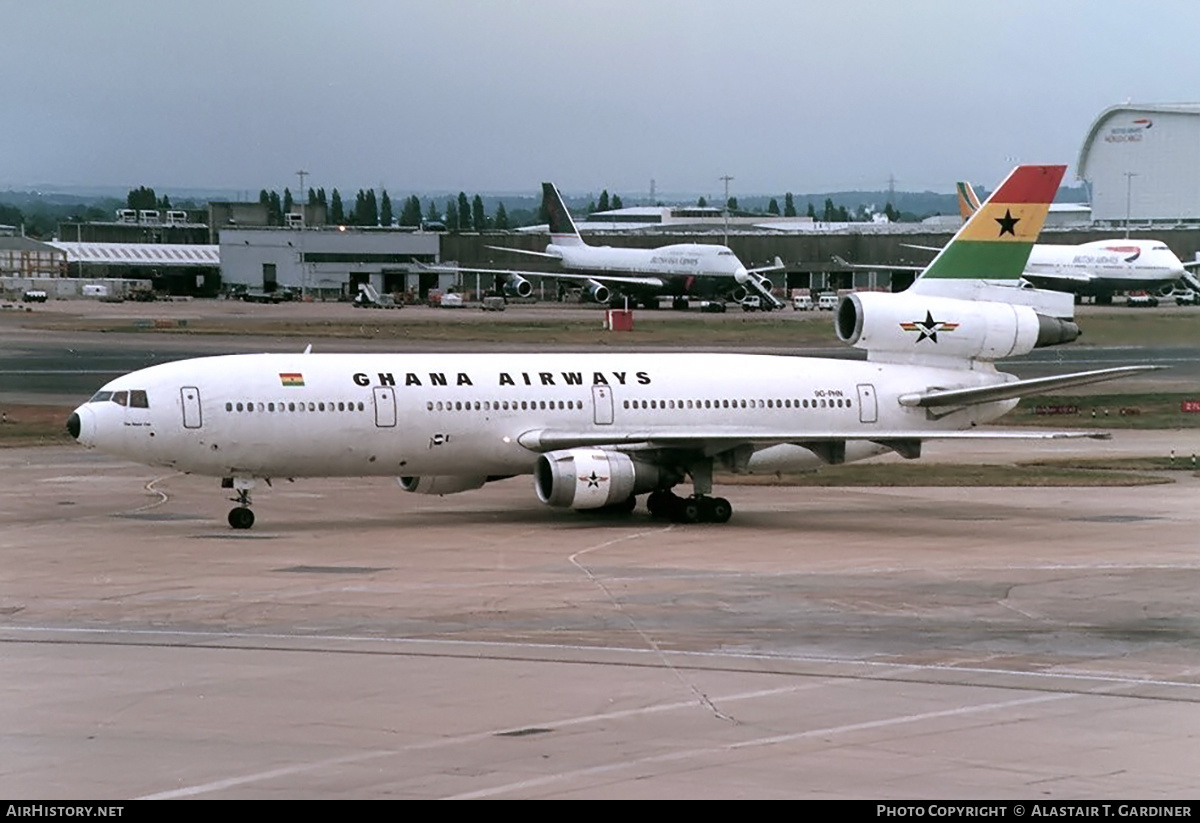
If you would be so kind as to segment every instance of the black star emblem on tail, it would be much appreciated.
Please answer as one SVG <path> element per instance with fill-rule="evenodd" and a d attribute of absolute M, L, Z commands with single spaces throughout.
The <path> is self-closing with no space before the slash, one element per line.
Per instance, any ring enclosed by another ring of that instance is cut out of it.
<path fill-rule="evenodd" d="M 1019 222 L 1021 218 L 1012 217 L 1010 209 L 1006 209 L 1005 217 L 1001 218 L 994 218 L 996 222 L 1000 225 L 999 236 L 1003 236 L 1007 234 L 1015 237 L 1015 225 Z"/>

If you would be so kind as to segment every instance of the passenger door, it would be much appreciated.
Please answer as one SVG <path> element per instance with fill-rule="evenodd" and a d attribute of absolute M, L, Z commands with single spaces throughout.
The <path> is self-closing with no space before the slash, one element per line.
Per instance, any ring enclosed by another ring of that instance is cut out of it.
<path fill-rule="evenodd" d="M 180 388 L 183 426 L 188 429 L 198 429 L 202 427 L 202 417 L 200 395 L 197 387 L 184 387 Z"/>
<path fill-rule="evenodd" d="M 397 422 L 397 417 L 394 388 L 387 386 L 377 386 L 373 389 L 375 413 L 375 426 L 380 427 L 395 427 Z"/>
<path fill-rule="evenodd" d="M 594 422 L 598 425 L 612 425 L 614 420 L 614 408 L 611 387 L 607 385 L 593 385 L 592 390 L 594 409 Z"/>
<path fill-rule="evenodd" d="M 858 384 L 857 388 L 858 392 L 858 400 L 860 412 L 860 422 L 865 423 L 877 423 L 877 403 L 875 390 L 872 384 Z"/>

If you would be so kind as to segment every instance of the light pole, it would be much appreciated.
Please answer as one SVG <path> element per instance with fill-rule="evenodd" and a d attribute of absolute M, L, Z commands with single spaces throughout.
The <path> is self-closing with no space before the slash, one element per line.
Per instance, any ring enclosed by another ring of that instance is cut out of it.
<path fill-rule="evenodd" d="M 725 175 L 717 179 L 724 181 L 724 205 L 723 209 L 724 221 L 724 233 L 723 244 L 727 246 L 728 244 L 729 195 L 729 182 L 735 179 L 731 176 Z"/>
<path fill-rule="evenodd" d="M 1125 238 L 1128 239 L 1131 213 L 1131 193 L 1132 179 L 1138 174 L 1133 172 L 1124 172 L 1127 179 L 1127 195 L 1125 229 Z"/>

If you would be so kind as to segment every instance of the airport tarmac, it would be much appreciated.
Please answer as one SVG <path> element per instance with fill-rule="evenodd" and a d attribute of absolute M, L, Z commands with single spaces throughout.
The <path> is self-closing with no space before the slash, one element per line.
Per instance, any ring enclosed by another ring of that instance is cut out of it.
<path fill-rule="evenodd" d="M 251 532 L 232 532 L 223 521 L 229 504 L 213 479 L 166 474 L 74 448 L 0 449 L 0 796 L 29 798 L 1023 798 L 1196 798 L 1200 767 L 1200 475 L 1184 470 L 1172 484 L 1127 488 L 723 488 L 736 510 L 728 525 L 680 526 L 653 521 L 640 510 L 625 521 L 550 509 L 537 503 L 527 477 L 444 498 L 410 495 L 381 479 L 279 482 L 254 494 L 258 523 Z M 931 443 L 926 461 L 1200 451 L 1198 432 L 1118 432 L 1112 443 L 999 444 L 993 452 Z"/>

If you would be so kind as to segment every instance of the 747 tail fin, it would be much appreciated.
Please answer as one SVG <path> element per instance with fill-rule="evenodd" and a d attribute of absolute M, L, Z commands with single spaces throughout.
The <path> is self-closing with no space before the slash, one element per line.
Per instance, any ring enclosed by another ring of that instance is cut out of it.
<path fill-rule="evenodd" d="M 550 234 L 552 243 L 560 246 L 568 246 L 585 245 L 556 187 L 551 182 L 543 182 L 543 207 L 548 216 Z"/>

